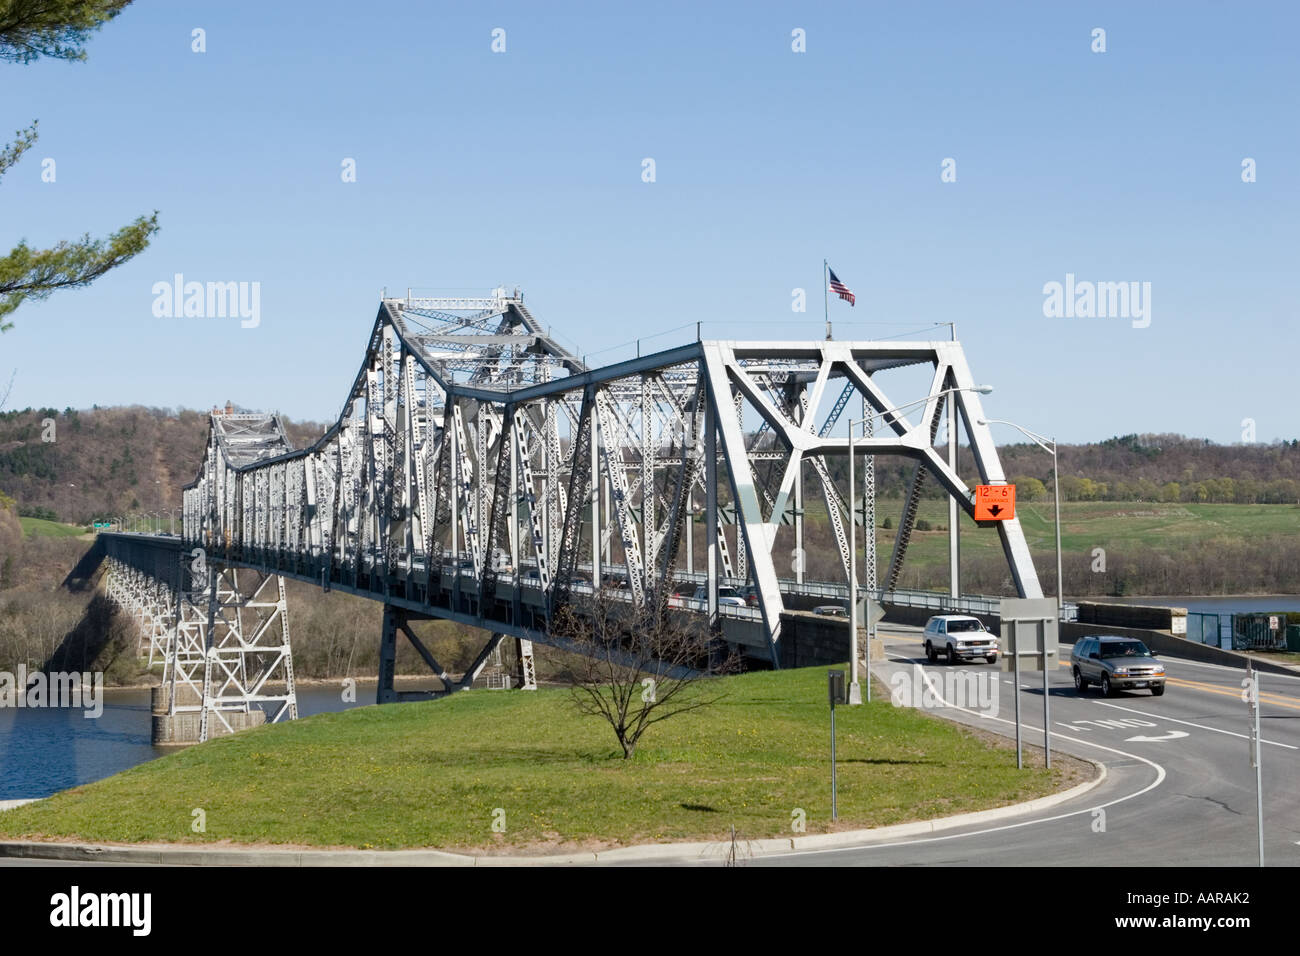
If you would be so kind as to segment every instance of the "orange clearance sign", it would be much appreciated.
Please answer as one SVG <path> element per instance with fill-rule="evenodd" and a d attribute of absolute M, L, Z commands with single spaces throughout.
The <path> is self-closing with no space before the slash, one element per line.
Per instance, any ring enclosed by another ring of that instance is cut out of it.
<path fill-rule="evenodd" d="M 977 485 L 973 518 L 977 521 L 996 521 L 1007 520 L 1015 517 L 1015 484 L 1002 484 L 1000 485 Z"/>

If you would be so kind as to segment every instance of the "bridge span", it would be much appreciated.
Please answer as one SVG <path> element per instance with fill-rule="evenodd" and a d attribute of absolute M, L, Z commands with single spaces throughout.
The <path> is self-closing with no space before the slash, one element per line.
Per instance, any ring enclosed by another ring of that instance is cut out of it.
<path fill-rule="evenodd" d="M 925 484 L 930 479 L 972 517 L 975 495 L 934 442 L 946 410 L 953 433 L 962 428 L 981 484 L 1006 481 L 975 385 L 959 342 L 697 341 L 598 368 L 561 346 L 528 311 L 521 295 L 498 291 L 485 298 L 383 298 L 339 419 L 311 446 L 294 450 L 277 415 L 214 410 L 204 460 L 183 494 L 182 535 L 101 534 L 111 569 L 130 585 L 112 593 L 132 607 L 164 667 L 170 715 L 193 709 L 204 740 L 231 709 L 264 705 L 272 719 L 293 715 L 292 666 L 282 580 L 289 577 L 383 602 L 379 702 L 402 699 L 391 683 L 398 635 L 404 635 L 449 687 L 451 679 L 409 628 L 411 619 L 441 618 L 481 628 L 487 636 L 477 662 L 456 686 L 467 686 L 502 639 L 514 639 L 524 687 L 531 684 L 532 641 L 566 646 L 548 625 L 559 608 L 598 587 L 639 608 L 659 599 L 705 618 L 715 633 L 760 666 L 783 666 L 783 611 L 847 599 L 850 567 L 849 521 L 861 523 L 858 582 L 866 591 L 919 601 L 896 592 Z M 901 455 L 914 462 L 889 564 L 881 574 L 875 563 L 875 455 Z M 838 581 L 806 580 L 805 471 L 824 507 Z M 1013 519 L 993 523 L 1019 596 L 1042 596 L 1021 526 Z M 861 483 L 851 503 L 835 462 L 850 455 L 844 411 L 863 421 L 853 442 Z M 921 369 L 927 393 L 900 406 L 885 392 L 892 373 Z M 261 692 L 288 677 L 288 697 Z M 744 607 L 724 598 L 729 586 L 746 595 Z M 942 597 L 948 607 L 988 599 Z"/>

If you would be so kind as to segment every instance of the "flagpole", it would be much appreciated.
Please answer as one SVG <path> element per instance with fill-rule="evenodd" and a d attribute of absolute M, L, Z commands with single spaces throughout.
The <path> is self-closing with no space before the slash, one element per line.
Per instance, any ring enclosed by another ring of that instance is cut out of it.
<path fill-rule="evenodd" d="M 823 283 L 824 299 L 824 310 L 826 330 L 826 339 L 829 341 L 832 337 L 828 311 L 828 260 L 824 259 L 823 263 L 824 269 Z"/>

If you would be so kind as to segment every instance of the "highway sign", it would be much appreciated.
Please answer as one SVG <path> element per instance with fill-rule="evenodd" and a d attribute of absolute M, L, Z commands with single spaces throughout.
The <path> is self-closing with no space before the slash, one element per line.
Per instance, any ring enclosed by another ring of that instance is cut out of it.
<path fill-rule="evenodd" d="M 1008 520 L 1015 517 L 1015 509 L 1016 489 L 1014 484 L 1000 484 L 996 485 L 977 485 L 973 518 L 977 521 L 995 521 Z"/>
<path fill-rule="evenodd" d="M 860 626 L 873 629 L 885 615 L 885 610 L 868 595 L 863 595 L 858 602 L 857 616 Z"/>
<path fill-rule="evenodd" d="M 1022 599 L 1003 598 L 1000 602 L 1001 660 L 1002 670 L 1014 672 L 1013 695 L 1015 703 L 1017 766 L 1023 768 L 1020 679 L 1022 667 L 1042 671 L 1042 689 L 1045 767 L 1050 768 L 1050 708 L 1049 675 L 1059 659 L 1059 609 L 1057 600 L 1044 598 Z"/>
<path fill-rule="evenodd" d="M 1017 670 L 1016 659 L 1018 655 L 1020 669 L 1044 670 L 1044 652 L 1050 657 L 1059 657 L 1059 619 L 1056 598 L 1028 599 L 1014 599 L 1002 598 L 1000 604 L 1001 647 L 1002 652 L 1001 667 L 1003 671 Z M 1050 662 L 1049 669 L 1055 667 L 1055 662 Z"/>

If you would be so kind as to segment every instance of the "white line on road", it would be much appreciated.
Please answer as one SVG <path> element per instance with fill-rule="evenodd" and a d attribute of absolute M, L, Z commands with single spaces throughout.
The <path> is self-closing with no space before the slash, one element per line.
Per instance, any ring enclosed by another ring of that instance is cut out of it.
<path fill-rule="evenodd" d="M 1104 809 L 1141 796 L 1157 788 L 1166 779 L 1166 771 L 1161 765 L 1145 757 L 1087 741 L 1052 732 L 1052 736 L 1132 759 L 1148 765 L 1156 770 L 1156 778 L 1146 786 L 1134 792 L 1096 806 L 1037 819 L 978 830 L 933 837 L 882 843 L 867 843 L 857 846 L 816 850 L 798 851 L 782 854 L 782 859 L 787 857 L 880 849 L 944 841 L 1007 831 L 1092 813 L 1098 809 Z M 1014 721 L 990 716 L 949 704 L 951 708 L 986 719 L 1014 725 Z M 929 680 L 929 676 L 922 672 L 937 699 L 946 701 Z M 1021 724 L 1031 730 L 1042 729 L 1025 724 Z"/>
<path fill-rule="evenodd" d="M 1141 756 L 1087 741 L 1073 738 L 1054 732 L 1053 736 L 1133 759 L 1153 767 L 1157 773 L 1156 779 L 1142 789 L 1095 806 L 1043 818 L 979 830 L 934 837 L 899 841 L 888 843 L 865 843 L 858 846 L 818 850 L 796 851 L 781 854 L 782 858 L 796 856 L 879 849 L 929 843 L 996 833 L 1065 819 L 1086 814 L 1092 815 L 1096 809 L 1104 809 L 1141 796 L 1159 786 L 1165 780 L 1166 772 L 1160 764 Z M 988 718 L 1010 723 L 1002 718 Z"/>
<path fill-rule="evenodd" d="M 1167 716 L 1163 714 L 1155 714 L 1125 707 L 1115 704 L 1098 700 L 1093 702 L 1099 705 L 1122 710 L 1156 719 L 1179 723 L 1205 730 L 1236 737 L 1242 739 L 1249 739 L 1248 735 L 1225 730 Z M 1293 750 L 1300 750 L 1300 747 L 1279 742 L 1272 741 L 1261 738 L 1261 742 Z"/>

